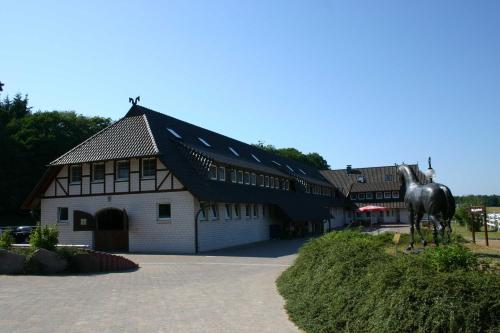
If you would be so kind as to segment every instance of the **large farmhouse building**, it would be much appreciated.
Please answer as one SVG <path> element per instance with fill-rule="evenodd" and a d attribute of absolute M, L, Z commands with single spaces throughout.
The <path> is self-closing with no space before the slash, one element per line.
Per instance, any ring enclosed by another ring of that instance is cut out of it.
<path fill-rule="evenodd" d="M 349 164 L 345 169 L 329 170 L 325 170 L 321 171 L 322 175 L 346 197 L 351 201 L 351 207 L 347 208 L 340 214 L 340 207 L 335 210 L 339 212 L 333 217 L 338 221 L 348 224 L 355 220 L 369 220 L 376 223 L 409 223 L 409 213 L 404 203 L 404 198 L 405 192 L 404 183 L 398 176 L 396 166 L 369 167 L 367 168 L 353 168 Z M 386 208 L 386 212 L 366 213 L 361 213 L 356 210 L 364 206 L 377 206 Z M 420 170 L 417 165 L 409 165 L 415 172 L 419 181 L 424 183 L 427 182 L 426 176 Z"/>
<path fill-rule="evenodd" d="M 24 208 L 41 208 L 41 225 L 58 225 L 61 244 L 85 244 L 100 250 L 191 253 L 216 249 L 269 239 L 275 229 L 294 235 L 301 232 L 321 232 L 335 209 L 343 210 L 344 199 L 317 169 L 270 153 L 258 148 L 134 104 L 124 117 L 50 163 L 48 169 L 25 203 Z"/>

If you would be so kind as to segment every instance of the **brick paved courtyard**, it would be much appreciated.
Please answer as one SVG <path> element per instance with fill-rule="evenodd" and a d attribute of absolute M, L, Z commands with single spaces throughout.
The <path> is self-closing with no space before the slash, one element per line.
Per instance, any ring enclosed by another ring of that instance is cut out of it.
<path fill-rule="evenodd" d="M 135 272 L 76 276 L 0 276 L 0 331 L 5 332 L 298 332 L 297 328 L 289 321 L 283 307 L 283 300 L 276 291 L 275 280 L 293 261 L 295 252 L 303 240 L 273 241 L 195 256 L 163 255 L 144 255 L 136 254 L 127 256 L 140 264 L 141 268 Z"/>

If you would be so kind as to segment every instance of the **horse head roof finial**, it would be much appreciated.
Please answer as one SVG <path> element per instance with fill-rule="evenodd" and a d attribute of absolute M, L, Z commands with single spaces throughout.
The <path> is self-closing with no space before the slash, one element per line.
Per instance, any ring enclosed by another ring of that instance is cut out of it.
<path fill-rule="evenodd" d="M 131 98 L 129 98 L 129 103 L 132 103 L 133 106 L 137 105 L 138 101 L 140 101 L 140 96 L 137 96 L 135 99 Z"/>

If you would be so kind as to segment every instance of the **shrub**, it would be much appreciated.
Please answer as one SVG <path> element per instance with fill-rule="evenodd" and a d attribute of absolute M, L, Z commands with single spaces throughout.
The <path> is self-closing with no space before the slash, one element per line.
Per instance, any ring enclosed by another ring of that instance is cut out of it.
<path fill-rule="evenodd" d="M 309 242 L 299 251 L 299 255 L 294 264 L 280 276 L 277 282 L 279 291 L 286 298 L 286 310 L 298 326 L 307 332 L 485 332 L 497 332 L 500 328 L 500 276 L 479 271 L 476 259 L 470 251 L 458 244 L 426 250 L 422 255 L 391 255 L 384 251 L 392 239 L 392 233 L 372 236 L 353 231 L 343 232 L 333 232 Z"/>
<path fill-rule="evenodd" d="M 10 232 L 6 230 L 2 232 L 0 236 L 0 248 L 3 249 L 8 249 L 10 248 L 12 243 L 14 243 L 14 238 Z"/>
<path fill-rule="evenodd" d="M 37 226 L 32 232 L 30 236 L 29 241 L 30 245 L 34 250 L 42 248 L 51 251 L 53 251 L 58 243 L 58 231 L 56 226 L 50 226 L 50 228 L 47 224 L 44 228 Z"/>

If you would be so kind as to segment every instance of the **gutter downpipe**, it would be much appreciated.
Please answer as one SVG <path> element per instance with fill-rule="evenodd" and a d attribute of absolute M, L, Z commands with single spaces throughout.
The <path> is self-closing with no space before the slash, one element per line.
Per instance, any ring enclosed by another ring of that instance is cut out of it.
<path fill-rule="evenodd" d="M 199 237 L 198 232 L 199 234 L 198 227 L 198 219 L 201 212 L 208 206 L 210 206 L 208 203 L 208 205 L 204 203 L 200 203 L 200 207 L 195 216 L 194 224 L 195 234 L 195 253 L 197 254 L 199 251 Z"/>

